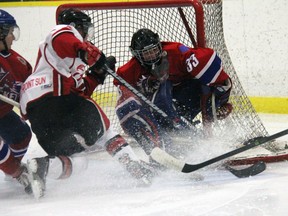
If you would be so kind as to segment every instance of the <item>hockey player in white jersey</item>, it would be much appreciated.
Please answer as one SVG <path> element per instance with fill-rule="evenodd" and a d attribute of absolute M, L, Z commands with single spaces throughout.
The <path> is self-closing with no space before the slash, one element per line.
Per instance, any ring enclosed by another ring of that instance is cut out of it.
<path fill-rule="evenodd" d="M 68 177 L 77 172 L 77 168 L 81 169 L 86 166 L 85 157 L 78 156 L 87 151 L 93 151 L 95 145 L 99 145 L 105 148 L 107 152 L 122 164 L 132 176 L 144 182 L 149 184 L 154 174 L 149 166 L 139 159 L 125 140 L 111 128 L 109 120 L 97 103 L 91 99 L 91 95 L 96 87 L 104 82 L 107 73 L 104 68 L 109 62 L 109 57 L 106 59 L 105 55 L 95 46 L 89 42 L 89 38 L 95 33 L 91 22 L 91 18 L 80 10 L 72 9 L 68 9 L 61 12 L 58 18 L 59 25 L 56 25 L 40 45 L 34 73 L 26 80 L 21 90 L 21 113 L 31 122 L 31 127 L 37 138 L 40 145 L 48 155 L 47 157 L 35 158 L 29 161 L 29 165 L 32 170 L 43 178 L 43 194 L 45 189 L 45 178 L 51 176 L 62 179 Z M 86 71 L 87 66 L 90 68 Z"/>

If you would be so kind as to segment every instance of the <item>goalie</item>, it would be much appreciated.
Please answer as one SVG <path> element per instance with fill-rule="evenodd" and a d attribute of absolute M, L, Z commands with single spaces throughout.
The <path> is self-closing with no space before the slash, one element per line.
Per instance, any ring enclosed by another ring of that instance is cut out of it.
<path fill-rule="evenodd" d="M 218 56 L 215 51 L 209 48 L 191 48 L 177 42 L 161 42 L 159 38 L 158 34 L 148 29 L 143 28 L 133 34 L 130 48 L 133 58 L 124 65 L 118 68 L 117 74 L 144 95 L 168 115 L 168 121 L 149 109 L 128 89 L 119 80 L 114 80 L 114 84 L 118 87 L 120 94 L 116 108 L 116 112 L 124 131 L 135 139 L 147 153 L 149 155 L 154 147 L 160 147 L 169 151 L 170 140 L 167 131 L 171 130 L 176 131 L 181 131 L 189 128 L 185 121 L 182 120 L 182 116 L 191 122 L 202 111 L 203 123 L 208 123 L 213 121 L 213 108 L 218 119 L 226 118 L 232 112 L 232 105 L 228 102 L 232 85 L 229 77 L 224 71 L 221 65 L 221 60 Z M 212 95 L 215 95 L 215 107 L 212 106 Z"/>

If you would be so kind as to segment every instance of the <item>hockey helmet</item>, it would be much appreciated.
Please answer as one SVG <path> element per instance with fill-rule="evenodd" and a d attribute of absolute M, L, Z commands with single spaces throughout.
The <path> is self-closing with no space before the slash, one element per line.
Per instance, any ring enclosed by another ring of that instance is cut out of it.
<path fill-rule="evenodd" d="M 150 66 L 150 67 L 160 61 L 162 54 L 162 48 L 160 40 L 158 34 L 148 29 L 144 28 L 139 30 L 133 34 L 131 42 L 130 50 L 133 56 L 135 56 L 140 63 L 145 66 Z"/>
<path fill-rule="evenodd" d="M 14 17 L 7 12 L 1 9 L 0 10 L 0 41 L 4 41 L 6 37 L 9 33 L 9 31 L 11 31 L 14 37 L 14 40 L 18 40 L 20 36 L 20 30 L 18 26 Z"/>
<path fill-rule="evenodd" d="M 58 24 L 63 24 L 70 25 L 76 28 L 82 35 L 85 40 L 91 40 L 94 36 L 94 28 L 92 23 L 91 22 L 91 18 L 86 14 L 81 11 L 81 10 L 73 8 L 68 9 L 64 10 L 59 14 L 58 19 Z"/>

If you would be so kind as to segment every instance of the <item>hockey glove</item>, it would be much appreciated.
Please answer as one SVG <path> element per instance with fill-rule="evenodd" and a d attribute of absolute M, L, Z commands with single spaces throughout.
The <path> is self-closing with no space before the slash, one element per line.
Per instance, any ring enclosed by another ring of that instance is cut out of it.
<path fill-rule="evenodd" d="M 137 81 L 137 86 L 139 87 L 141 92 L 145 95 L 150 95 L 154 93 L 159 87 L 160 85 L 160 81 L 152 77 L 151 76 L 147 77 L 142 76 L 142 79 L 141 77 L 138 83 Z"/>
<path fill-rule="evenodd" d="M 227 103 L 229 99 L 230 94 L 232 86 L 231 80 L 229 79 L 227 79 L 224 84 L 225 85 L 217 85 L 211 88 L 212 93 L 216 94 L 215 95 L 215 101 L 216 107 L 219 107 Z"/>
<path fill-rule="evenodd" d="M 115 72 L 115 66 L 117 62 L 115 57 L 114 56 L 110 56 L 106 58 L 106 62 L 107 60 L 106 64 L 111 70 Z"/>
<path fill-rule="evenodd" d="M 78 55 L 80 59 L 84 62 L 89 65 L 89 74 L 91 74 L 97 81 L 99 83 L 103 84 L 105 79 L 107 75 L 107 71 L 105 69 L 105 65 L 107 61 L 105 56 L 103 52 L 102 52 L 90 42 L 84 42 L 79 45 L 78 50 Z"/>
<path fill-rule="evenodd" d="M 96 69 L 90 68 L 90 72 L 99 83 L 103 84 L 106 77 L 107 77 L 108 73 L 105 67 L 105 65 L 102 65 L 104 66 L 100 69 Z M 114 56 L 110 56 L 106 58 L 106 63 L 107 67 L 114 71 L 115 73 L 115 69 L 116 59 Z"/>
<path fill-rule="evenodd" d="M 78 57 L 82 59 L 81 60 L 87 64 L 91 70 L 100 70 L 105 65 L 106 61 L 106 59 L 104 53 L 102 52 L 95 46 L 92 43 L 88 42 L 82 42 L 78 47 Z"/>

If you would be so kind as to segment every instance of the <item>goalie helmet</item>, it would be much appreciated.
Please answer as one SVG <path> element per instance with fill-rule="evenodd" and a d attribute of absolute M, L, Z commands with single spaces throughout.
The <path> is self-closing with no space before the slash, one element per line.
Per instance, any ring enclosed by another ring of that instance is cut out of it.
<path fill-rule="evenodd" d="M 63 24 L 70 25 L 76 28 L 82 36 L 83 36 L 84 40 L 91 40 L 94 36 L 94 28 L 92 23 L 91 22 L 91 18 L 86 14 L 81 11 L 82 10 L 76 9 L 71 8 L 69 9 L 64 10 L 59 14 L 58 19 L 58 24 Z"/>
<path fill-rule="evenodd" d="M 142 65 L 150 67 L 160 61 L 162 54 L 162 48 L 160 40 L 158 34 L 148 29 L 144 28 L 143 28 L 134 33 L 132 37 L 131 43 L 130 50 L 133 56 L 135 56 L 137 59 Z"/>
<path fill-rule="evenodd" d="M 6 37 L 9 33 L 10 32 L 13 34 L 14 38 L 14 40 L 18 40 L 20 35 L 20 30 L 16 22 L 16 21 L 13 16 L 9 14 L 9 13 L 5 11 L 0 9 L 0 41 L 3 41 L 4 44 L 6 44 L 5 39 Z"/>

